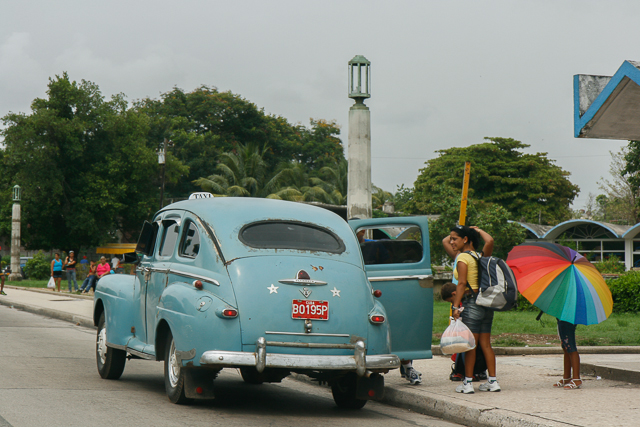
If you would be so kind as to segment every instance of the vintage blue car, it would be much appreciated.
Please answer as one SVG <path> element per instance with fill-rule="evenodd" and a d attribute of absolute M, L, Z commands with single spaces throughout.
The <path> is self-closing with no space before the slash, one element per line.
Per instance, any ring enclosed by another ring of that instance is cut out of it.
<path fill-rule="evenodd" d="M 195 198 L 169 205 L 157 213 L 152 223 L 145 222 L 136 251 L 142 255 L 134 275 L 109 274 L 97 282 L 93 318 L 98 329 L 96 351 L 98 370 L 103 379 L 117 379 L 122 375 L 127 357 L 164 361 L 165 387 L 170 400 L 175 403 L 214 398 L 214 380 L 222 368 L 238 368 L 247 383 L 277 382 L 293 372 L 329 383 L 337 406 L 360 409 L 368 400 L 382 398 L 385 383 L 382 374 L 399 367 L 401 359 L 431 358 L 433 283 L 430 267 L 427 221 L 422 217 L 346 221 L 324 208 L 299 203 L 255 198 L 209 198 L 197 193 Z"/>

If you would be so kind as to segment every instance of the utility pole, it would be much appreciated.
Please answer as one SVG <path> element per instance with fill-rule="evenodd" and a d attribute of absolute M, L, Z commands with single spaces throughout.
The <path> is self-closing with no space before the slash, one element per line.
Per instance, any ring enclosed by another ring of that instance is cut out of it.
<path fill-rule="evenodd" d="M 370 112 L 368 107 L 364 104 L 364 100 L 370 97 L 370 63 L 364 56 L 358 55 L 348 62 L 349 70 L 348 96 L 356 101 L 350 109 L 349 114 L 348 145 L 348 181 L 347 204 L 347 218 L 359 218 L 363 219 L 372 218 L 371 185 L 371 139 Z"/>

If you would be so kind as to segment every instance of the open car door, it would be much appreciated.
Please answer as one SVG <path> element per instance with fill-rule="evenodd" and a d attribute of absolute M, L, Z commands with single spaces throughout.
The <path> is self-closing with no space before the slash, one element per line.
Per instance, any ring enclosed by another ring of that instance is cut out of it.
<path fill-rule="evenodd" d="M 391 332 L 391 350 L 403 360 L 423 359 L 432 358 L 431 348 L 433 317 L 433 279 L 430 262 L 428 223 L 427 216 L 368 219 L 353 219 L 348 222 L 359 238 L 367 276 L 374 290 L 379 290 L 383 293 L 379 299 L 386 309 Z"/>

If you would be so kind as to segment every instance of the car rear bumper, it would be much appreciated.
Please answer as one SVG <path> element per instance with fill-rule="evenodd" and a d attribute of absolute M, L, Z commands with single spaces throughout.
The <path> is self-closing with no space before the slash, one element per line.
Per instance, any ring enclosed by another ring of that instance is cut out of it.
<path fill-rule="evenodd" d="M 267 353 L 267 346 L 284 347 L 297 347 L 286 343 L 267 342 L 262 336 L 256 343 L 256 352 L 219 351 L 215 350 L 204 352 L 200 359 L 200 365 L 214 365 L 222 367 L 245 366 L 254 366 L 258 372 L 262 372 L 266 368 L 304 369 L 317 370 L 355 370 L 359 376 L 365 375 L 366 371 L 387 370 L 398 368 L 401 364 L 398 356 L 391 354 L 365 356 L 366 348 L 363 341 L 358 341 L 354 344 L 346 345 L 354 350 L 354 355 L 331 356 L 323 355 L 307 355 L 272 353 Z M 307 347 L 332 348 L 332 344 L 308 344 Z M 335 348 L 345 348 L 345 345 L 336 345 Z"/>

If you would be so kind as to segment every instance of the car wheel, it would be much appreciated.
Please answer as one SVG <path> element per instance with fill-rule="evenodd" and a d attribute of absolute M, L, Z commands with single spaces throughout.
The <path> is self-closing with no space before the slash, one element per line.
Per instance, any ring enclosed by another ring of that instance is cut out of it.
<path fill-rule="evenodd" d="M 360 409 L 365 406 L 367 400 L 356 399 L 357 375 L 350 373 L 334 382 L 331 387 L 334 400 L 338 407 L 346 409 Z"/>
<path fill-rule="evenodd" d="M 103 311 L 100 317 L 98 324 L 96 346 L 96 355 L 98 372 L 103 379 L 119 379 L 123 372 L 126 360 L 126 351 L 107 347 L 107 338 L 105 322 L 105 315 Z"/>
<path fill-rule="evenodd" d="M 244 367 L 240 369 L 241 375 L 245 383 L 250 384 L 257 384 L 255 385 L 261 384 L 264 382 L 262 374 L 257 372 L 256 368 L 252 367 Z"/>
<path fill-rule="evenodd" d="M 172 336 L 171 332 L 169 332 L 167 337 L 165 350 L 164 365 L 165 386 L 167 395 L 171 402 L 177 404 L 184 404 L 191 401 L 185 396 L 184 381 L 184 371 L 176 355 L 176 349 L 175 342 Z"/>

